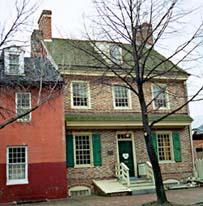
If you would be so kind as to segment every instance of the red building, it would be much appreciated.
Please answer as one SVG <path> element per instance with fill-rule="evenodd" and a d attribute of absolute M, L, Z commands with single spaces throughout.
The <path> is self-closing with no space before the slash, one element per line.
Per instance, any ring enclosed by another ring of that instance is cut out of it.
<path fill-rule="evenodd" d="M 22 201 L 40 199 L 62 198 L 66 196 L 67 191 L 66 172 L 65 142 L 64 125 L 63 88 L 63 81 L 59 74 L 47 59 L 43 58 L 24 58 L 24 52 L 18 47 L 15 46 L 4 49 L 0 59 L 0 128 L 7 121 L 26 112 L 35 107 L 37 108 L 27 115 L 20 117 L 14 122 L 0 129 L 0 202 Z"/>

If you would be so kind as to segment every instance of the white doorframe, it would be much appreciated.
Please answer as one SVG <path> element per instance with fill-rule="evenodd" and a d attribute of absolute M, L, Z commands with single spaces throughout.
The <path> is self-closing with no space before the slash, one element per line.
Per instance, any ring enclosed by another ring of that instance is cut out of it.
<path fill-rule="evenodd" d="M 120 163 L 119 156 L 119 151 L 118 142 L 121 141 L 131 141 L 132 143 L 133 160 L 134 168 L 134 174 L 135 176 L 139 175 L 137 173 L 137 168 L 136 153 L 135 144 L 134 137 L 134 133 L 131 131 L 117 131 L 116 133 L 116 137 L 117 145 L 116 143 L 117 149 L 117 162 Z M 130 135 L 128 139 L 127 137 L 125 138 L 118 139 L 118 134 L 128 134 Z"/>

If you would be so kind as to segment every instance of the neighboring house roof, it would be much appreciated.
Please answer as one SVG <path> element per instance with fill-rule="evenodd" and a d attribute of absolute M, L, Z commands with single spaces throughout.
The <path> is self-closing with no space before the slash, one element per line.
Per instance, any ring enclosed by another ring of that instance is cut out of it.
<path fill-rule="evenodd" d="M 87 70 L 92 67 L 95 69 L 105 69 L 105 65 L 99 62 L 101 61 L 104 62 L 105 58 L 97 52 L 94 45 L 97 43 L 103 43 L 99 41 L 92 42 L 87 40 L 78 40 L 66 39 L 52 38 L 52 41 L 43 41 L 50 55 L 61 70 L 71 67 L 71 69 L 80 69 Z M 186 78 L 190 75 L 188 73 L 181 69 L 156 51 L 152 50 L 149 57 L 146 62 L 146 71 L 151 71 L 151 69 L 158 65 L 160 65 L 156 68 L 156 72 L 161 74 L 163 72 L 167 69 L 173 68 L 171 72 L 177 72 L 177 74 L 183 76 Z M 122 64 L 122 68 L 129 68 L 129 65 L 133 65 L 132 55 L 123 48 L 122 56 L 124 60 Z M 122 47 L 127 49 L 129 51 L 131 48 L 129 44 L 122 44 Z M 85 51 L 89 51 L 95 55 L 94 58 Z M 103 42 L 106 43 L 113 44 L 110 42 Z M 97 60 L 95 62 L 95 56 Z M 160 63 L 164 61 L 161 65 Z"/>
<path fill-rule="evenodd" d="M 194 133 L 193 136 L 193 140 L 195 136 L 198 136 L 203 135 L 203 125 L 202 125 L 197 128 L 193 129 Z"/>
<path fill-rule="evenodd" d="M 0 61 L 0 82 L 4 84 L 10 84 L 18 82 L 24 82 L 27 84 L 33 84 L 39 82 L 47 83 L 51 83 L 58 82 L 62 84 L 63 80 L 59 73 L 50 62 L 47 58 L 32 58 L 28 57 L 24 58 L 24 75 L 11 75 L 5 74 L 4 65 L 4 60 L 1 56 Z"/>

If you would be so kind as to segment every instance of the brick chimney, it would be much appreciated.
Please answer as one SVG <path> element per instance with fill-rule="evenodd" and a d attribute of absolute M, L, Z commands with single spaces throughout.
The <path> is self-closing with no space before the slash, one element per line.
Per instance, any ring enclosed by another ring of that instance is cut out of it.
<path fill-rule="evenodd" d="M 50 10 L 43 10 L 38 21 L 39 30 L 42 32 L 42 38 L 45 40 L 51 40 L 52 38 L 52 28 L 51 19 L 52 11 Z"/>
<path fill-rule="evenodd" d="M 144 22 L 144 23 L 138 26 L 136 33 L 136 40 L 138 44 L 140 44 L 146 40 L 147 39 L 146 45 L 153 45 L 154 40 L 153 39 L 152 29 L 152 25 L 146 22 Z"/>

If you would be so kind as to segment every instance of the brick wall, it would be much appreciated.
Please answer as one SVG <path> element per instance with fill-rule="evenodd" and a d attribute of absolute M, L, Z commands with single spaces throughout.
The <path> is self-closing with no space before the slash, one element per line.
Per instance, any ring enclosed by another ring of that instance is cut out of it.
<path fill-rule="evenodd" d="M 43 10 L 41 15 L 38 21 L 39 28 L 40 32 L 41 30 L 42 32 L 43 39 L 51 39 L 52 37 L 52 31 L 51 16 L 52 12 L 49 10 Z"/>
<path fill-rule="evenodd" d="M 123 83 L 116 78 L 105 78 L 105 81 L 102 81 L 100 77 L 82 76 L 67 75 L 63 77 L 66 79 L 65 94 L 65 111 L 68 112 L 97 112 L 140 112 L 140 108 L 138 98 L 131 91 L 131 97 L 132 109 L 114 109 L 113 104 L 113 94 L 112 85 L 117 84 L 122 84 Z M 86 81 L 90 84 L 91 105 L 91 109 L 75 109 L 71 108 L 71 81 L 76 81 L 79 80 Z M 168 83 L 169 91 L 170 94 L 169 97 L 170 110 L 158 110 L 153 110 L 152 104 L 149 108 L 150 113 L 162 113 L 172 111 L 184 103 L 186 99 L 185 95 L 185 87 L 183 81 L 173 82 Z M 145 94 L 147 103 L 151 101 L 152 97 L 152 83 L 149 82 L 145 84 L 144 90 Z M 187 107 L 185 107 L 176 113 L 187 113 Z"/>
<path fill-rule="evenodd" d="M 115 170 L 114 168 L 118 158 L 117 149 L 117 140 L 116 133 L 121 130 L 99 130 L 97 131 L 90 131 L 93 133 L 101 133 L 102 157 L 102 163 L 103 163 L 101 167 L 77 168 L 67 168 L 67 176 L 69 188 L 73 186 L 82 185 L 92 187 L 92 179 L 102 179 L 111 178 L 115 176 Z M 180 132 L 182 148 L 182 162 L 176 163 L 162 163 L 160 164 L 164 180 L 165 179 L 171 178 L 175 179 L 179 179 L 187 177 L 192 175 L 192 165 L 191 148 L 189 139 L 189 135 L 188 128 L 186 127 L 176 131 Z M 142 131 L 140 130 L 134 130 L 133 132 L 136 157 L 137 164 L 148 161 L 148 157 Z M 111 154 L 107 151 L 114 151 Z M 124 132 L 130 132 L 129 130 L 127 131 Z"/>

